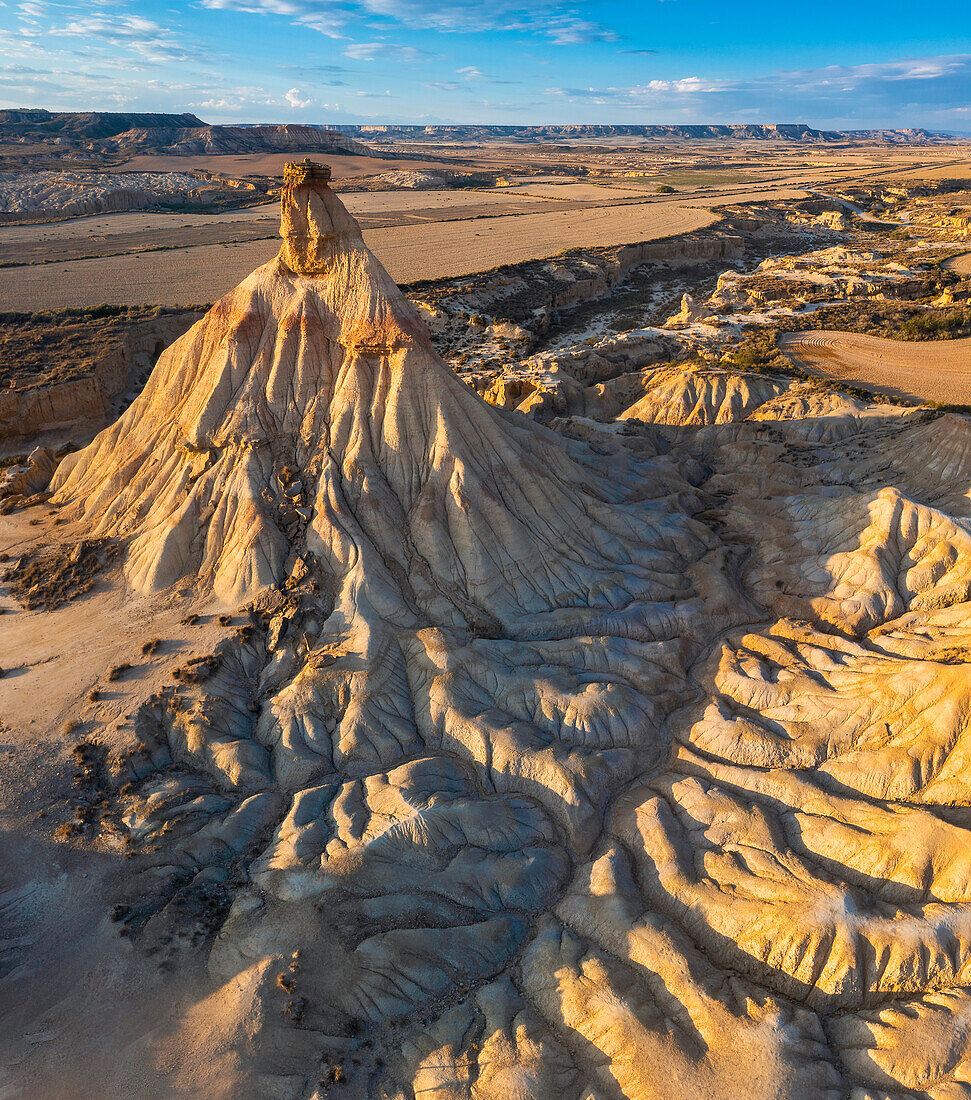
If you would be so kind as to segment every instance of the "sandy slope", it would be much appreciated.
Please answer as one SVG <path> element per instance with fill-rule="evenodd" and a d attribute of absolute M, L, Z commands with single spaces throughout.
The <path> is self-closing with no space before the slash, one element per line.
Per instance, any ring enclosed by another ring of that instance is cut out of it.
<path fill-rule="evenodd" d="M 821 331 L 785 337 L 782 344 L 788 354 L 798 363 L 821 374 L 880 393 L 941 403 L 971 404 L 971 339 L 939 341 L 904 342 L 851 333 Z"/>

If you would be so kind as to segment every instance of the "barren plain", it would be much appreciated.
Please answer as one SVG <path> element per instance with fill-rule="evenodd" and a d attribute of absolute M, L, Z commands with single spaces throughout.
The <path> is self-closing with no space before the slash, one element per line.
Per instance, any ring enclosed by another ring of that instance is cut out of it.
<path fill-rule="evenodd" d="M 451 207 L 427 208 L 426 221 L 416 225 L 406 212 L 397 226 L 365 230 L 368 244 L 397 281 L 406 282 L 464 274 L 558 253 L 568 248 L 610 245 L 663 238 L 705 227 L 718 219 L 702 207 L 683 209 L 672 204 L 640 204 L 576 210 L 555 209 L 541 213 L 479 214 L 472 218 L 444 219 Z M 240 244 L 238 237 L 245 234 L 230 223 L 220 230 L 234 235 L 232 241 L 153 252 L 136 251 L 105 257 L 0 269 L 0 310 L 51 309 L 91 304 L 92 285 L 97 285 L 99 301 L 114 303 L 160 302 L 164 304 L 214 300 L 231 288 L 241 277 L 276 253 L 274 238 Z"/>
<path fill-rule="evenodd" d="M 951 1100 L 971 1094 L 971 775 L 963 760 L 971 727 L 971 396 L 971 156 L 964 145 L 809 147 L 790 142 L 686 141 L 681 146 L 403 144 L 368 175 L 300 162 L 262 183 L 273 203 L 190 214 L 147 210 L 0 227 L 0 649 L 0 1097 L 151 1100 Z"/>

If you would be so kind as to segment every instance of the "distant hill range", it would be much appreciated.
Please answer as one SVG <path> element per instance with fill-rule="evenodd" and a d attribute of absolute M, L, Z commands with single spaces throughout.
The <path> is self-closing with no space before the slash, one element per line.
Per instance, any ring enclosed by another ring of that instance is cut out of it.
<path fill-rule="evenodd" d="M 583 125 L 535 126 L 463 125 L 408 126 L 400 125 L 209 125 L 191 113 L 177 114 L 112 112 L 52 112 L 41 109 L 0 110 L 0 146 L 6 146 L 0 164 L 42 167 L 68 161 L 117 163 L 139 154 L 181 156 L 283 152 L 362 155 L 380 158 L 398 155 L 387 147 L 420 143 L 519 143 L 589 141 L 613 138 L 639 138 L 661 142 L 736 140 L 773 141 L 830 145 L 875 142 L 891 145 L 945 143 L 953 138 L 921 129 L 841 131 L 824 131 L 800 124 L 754 125 Z"/>
<path fill-rule="evenodd" d="M 90 142 L 115 137 L 128 129 L 156 129 L 169 131 L 174 129 L 204 127 L 205 123 L 192 114 L 89 112 L 52 112 L 41 109 L 0 109 L 0 141 L 58 142 L 62 144 Z"/>
<path fill-rule="evenodd" d="M 340 153 L 381 157 L 383 151 L 358 143 L 348 134 L 317 126 L 288 124 L 280 125 L 209 125 L 192 114 L 165 114 L 110 112 L 53 112 L 37 109 L 0 110 L 0 145 L 37 146 L 37 156 L 49 158 L 51 154 L 100 159 L 113 159 L 141 154 L 181 155 L 189 156 L 271 152 Z"/>
<path fill-rule="evenodd" d="M 944 143 L 952 139 L 950 135 L 934 133 L 922 129 L 839 131 L 822 131 L 802 124 L 740 125 L 578 125 L 537 126 L 447 125 L 431 126 L 336 125 L 332 128 L 352 137 L 371 140 L 464 142 L 507 141 L 517 142 L 590 140 L 614 137 L 637 137 L 662 141 L 707 140 L 770 140 L 817 144 L 872 142 L 888 144 L 925 144 Z"/>

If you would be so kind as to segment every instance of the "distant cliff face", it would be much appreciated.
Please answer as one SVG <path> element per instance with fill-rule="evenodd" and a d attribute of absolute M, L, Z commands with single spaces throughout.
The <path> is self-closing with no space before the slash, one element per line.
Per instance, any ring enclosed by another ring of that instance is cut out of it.
<path fill-rule="evenodd" d="M 849 141 L 873 141 L 890 144 L 926 144 L 947 140 L 949 136 L 918 129 L 895 130 L 823 131 L 801 124 L 738 125 L 598 125 L 508 126 L 473 125 L 463 126 L 393 126 L 375 125 L 334 127 L 343 133 L 357 137 L 392 137 L 404 140 L 457 140 L 479 141 L 498 140 L 535 141 L 571 138 L 639 137 L 661 140 L 780 140 L 813 143 L 841 143 Z"/>
<path fill-rule="evenodd" d="M 866 143 L 927 145 L 950 140 L 950 135 L 931 133 L 923 129 L 839 131 L 821 131 L 803 124 L 727 125 L 571 125 L 543 126 L 455 125 L 451 126 L 337 125 L 330 127 L 291 124 L 239 126 L 207 124 L 192 114 L 117 113 L 113 112 L 52 112 L 41 110 L 0 110 L 0 144 L 46 142 L 95 155 L 158 154 L 186 156 L 273 152 L 346 153 L 377 156 L 383 155 L 355 139 L 389 138 L 401 141 L 528 142 L 619 137 L 639 137 L 660 141 L 765 140 L 815 144 Z"/>
<path fill-rule="evenodd" d="M 96 148 L 103 152 L 152 153 L 187 156 L 273 152 L 317 152 L 374 155 L 368 147 L 342 134 L 314 126 L 296 125 L 256 126 L 209 126 L 196 121 L 196 125 L 181 127 L 134 127 L 97 144 Z"/>
<path fill-rule="evenodd" d="M 172 129 L 205 126 L 203 122 L 191 113 L 176 114 L 115 112 L 51 112 L 42 109 L 32 110 L 0 110 L 0 137 L 3 141 L 40 140 L 55 138 L 75 140 L 79 142 L 108 138 L 134 128 Z"/>
<path fill-rule="evenodd" d="M 377 155 L 345 134 L 315 126 L 301 125 L 219 126 L 208 125 L 193 114 L 125 113 L 99 112 L 57 113 L 44 110 L 0 110 L 0 144 L 29 144 L 37 142 L 53 144 L 68 150 L 109 157 L 134 154 L 199 155 L 275 152 L 317 152 Z"/>

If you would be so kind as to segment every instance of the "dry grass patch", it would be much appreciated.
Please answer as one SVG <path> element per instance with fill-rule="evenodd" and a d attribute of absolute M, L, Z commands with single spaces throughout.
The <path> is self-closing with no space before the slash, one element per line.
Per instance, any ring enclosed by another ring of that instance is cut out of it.
<path fill-rule="evenodd" d="M 112 539 L 84 539 L 75 544 L 63 544 L 29 550 L 16 560 L 0 577 L 9 587 L 11 593 L 27 610 L 44 609 L 50 611 L 90 591 L 100 575 L 109 569 L 120 553 L 121 546 Z"/>

